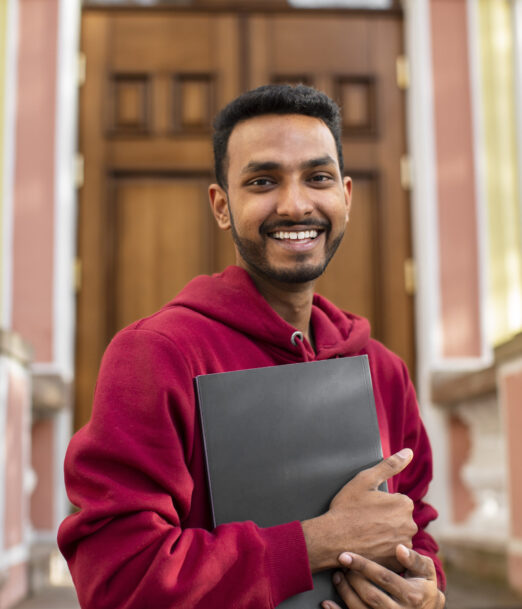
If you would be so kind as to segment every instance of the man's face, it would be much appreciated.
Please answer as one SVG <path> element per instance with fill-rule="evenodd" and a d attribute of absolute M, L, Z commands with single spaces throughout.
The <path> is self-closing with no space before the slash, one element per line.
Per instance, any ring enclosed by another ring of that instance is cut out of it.
<path fill-rule="evenodd" d="M 266 278 L 287 283 L 300 283 L 314 280 L 323 272 L 342 239 L 348 217 L 351 193 L 351 180 L 340 175 L 334 138 L 326 125 L 319 119 L 298 114 L 294 115 L 266 115 L 247 120 L 238 124 L 231 134 L 228 145 L 228 186 L 227 193 L 214 184 L 210 189 L 210 196 L 215 215 L 221 228 L 231 229 L 236 249 L 237 263 L 248 271 Z"/>

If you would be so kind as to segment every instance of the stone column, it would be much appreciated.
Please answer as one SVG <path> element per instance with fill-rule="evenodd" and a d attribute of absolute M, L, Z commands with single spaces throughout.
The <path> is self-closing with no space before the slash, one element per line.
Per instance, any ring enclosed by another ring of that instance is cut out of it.
<path fill-rule="evenodd" d="M 469 427 L 471 435 L 471 452 L 469 460 L 462 469 L 461 476 L 473 495 L 475 507 L 464 524 L 464 528 L 471 537 L 495 544 L 506 544 L 509 526 L 509 513 L 506 483 L 507 477 L 505 461 L 505 439 L 496 395 L 493 394 L 459 406 L 457 412 L 461 418 Z"/>
<path fill-rule="evenodd" d="M 30 462 L 31 386 L 31 377 L 28 367 L 30 356 L 30 349 L 15 333 L 0 330 L 0 575 L 2 582 L 0 590 L 0 609 L 6 609 L 16 604 L 27 594 L 30 545 L 29 501 L 32 488 L 32 479 Z"/>
<path fill-rule="evenodd" d="M 507 444 L 508 478 L 510 517 L 508 552 L 508 576 L 510 585 L 522 594 L 522 357 L 501 367 L 499 373 L 499 389 L 502 403 L 505 433 Z"/>

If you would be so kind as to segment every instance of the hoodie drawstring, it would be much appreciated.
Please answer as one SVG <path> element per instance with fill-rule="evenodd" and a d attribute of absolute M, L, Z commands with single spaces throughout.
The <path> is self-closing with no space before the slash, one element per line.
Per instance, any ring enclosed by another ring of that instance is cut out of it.
<path fill-rule="evenodd" d="M 300 331 L 296 331 L 292 334 L 291 338 L 291 342 L 293 346 L 297 347 L 297 340 L 298 340 L 302 343 L 304 336 L 302 332 Z"/>
<path fill-rule="evenodd" d="M 292 345 L 300 350 L 304 361 L 310 361 L 310 358 L 305 347 L 304 342 L 304 334 L 300 331 L 295 331 L 291 336 L 291 341 Z"/>

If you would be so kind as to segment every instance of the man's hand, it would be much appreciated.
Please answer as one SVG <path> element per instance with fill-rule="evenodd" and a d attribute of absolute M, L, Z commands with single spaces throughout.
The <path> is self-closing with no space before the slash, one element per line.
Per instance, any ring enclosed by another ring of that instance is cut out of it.
<path fill-rule="evenodd" d="M 413 519 L 413 502 L 405 495 L 382 492 L 378 490 L 380 484 L 403 470 L 411 461 L 413 454 L 410 449 L 404 449 L 374 466 L 361 472 L 343 487 L 331 502 L 328 512 L 320 516 L 302 523 L 312 573 L 338 566 L 337 561 L 339 554 L 347 549 L 363 556 L 394 568 L 400 567 L 395 558 L 395 548 L 399 543 L 411 548 L 411 540 L 417 531 L 417 527 Z"/>
<path fill-rule="evenodd" d="M 396 558 L 406 569 L 404 578 L 380 565 L 361 556 L 350 553 L 342 553 L 338 561 L 346 569 L 344 573 L 338 572 L 334 573 L 334 582 L 341 598 L 350 609 L 366 609 L 370 608 L 389 609 L 444 609 L 445 596 L 437 587 L 436 571 L 431 559 L 399 544 L 396 550 Z M 322 603 L 323 609 L 340 609 L 338 605 L 332 601 L 326 601 Z"/>

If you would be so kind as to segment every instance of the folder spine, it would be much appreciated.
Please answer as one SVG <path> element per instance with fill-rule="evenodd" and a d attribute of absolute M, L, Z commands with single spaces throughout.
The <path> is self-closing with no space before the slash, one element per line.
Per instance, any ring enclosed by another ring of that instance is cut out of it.
<path fill-rule="evenodd" d="M 203 408 L 198 408 L 199 414 L 199 419 L 202 432 L 201 434 L 205 468 L 206 473 L 206 477 L 212 522 L 212 528 L 216 527 L 215 509 L 212 488 L 211 478 L 209 474 L 210 471 L 209 466 L 209 459 L 206 436 L 204 432 L 205 426 Z M 202 398 L 198 381 L 198 376 L 193 379 L 195 391 L 198 399 L 198 404 L 201 404 Z"/>

